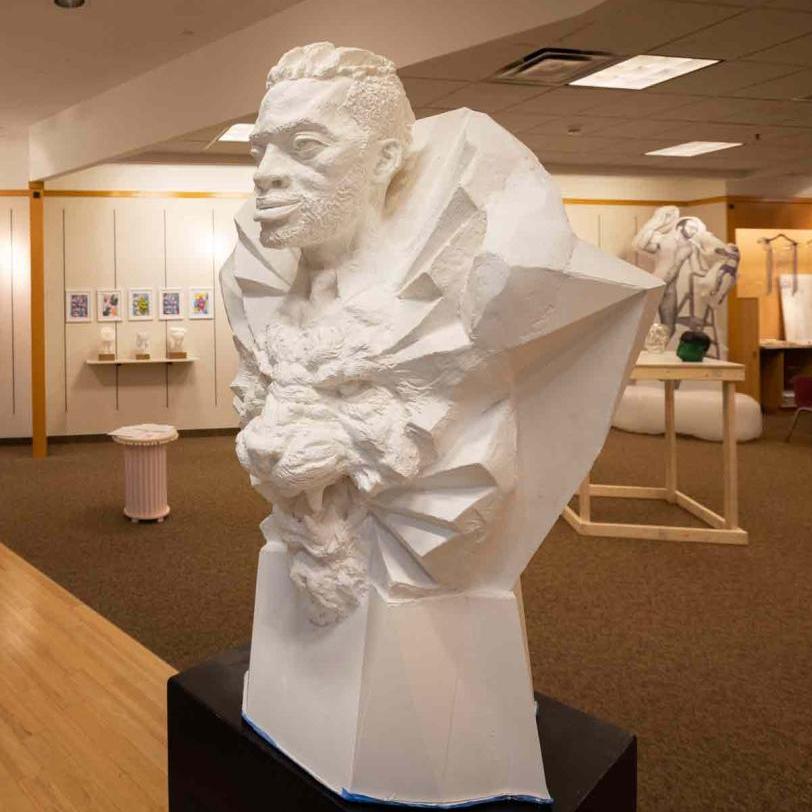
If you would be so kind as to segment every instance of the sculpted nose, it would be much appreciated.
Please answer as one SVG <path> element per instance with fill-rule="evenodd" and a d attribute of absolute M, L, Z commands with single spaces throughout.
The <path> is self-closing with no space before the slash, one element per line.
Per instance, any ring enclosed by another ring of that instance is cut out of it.
<path fill-rule="evenodd" d="M 288 187 L 290 183 L 289 175 L 285 167 L 285 163 L 276 156 L 272 154 L 270 149 L 266 151 L 266 155 L 254 174 L 254 184 L 258 191 L 263 192 L 275 189 L 284 189 Z"/>

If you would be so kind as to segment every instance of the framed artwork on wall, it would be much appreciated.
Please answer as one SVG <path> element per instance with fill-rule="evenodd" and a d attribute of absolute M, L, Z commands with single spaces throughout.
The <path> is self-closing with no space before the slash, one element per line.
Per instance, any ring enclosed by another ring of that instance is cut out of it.
<path fill-rule="evenodd" d="M 159 291 L 159 307 L 158 316 L 160 320 L 179 320 L 183 319 L 182 288 L 161 288 Z"/>
<path fill-rule="evenodd" d="M 123 306 L 122 291 L 119 289 L 97 289 L 96 293 L 97 299 L 97 308 L 96 312 L 97 320 L 101 322 L 116 321 L 121 321 L 123 314 Z"/>
<path fill-rule="evenodd" d="M 189 288 L 189 319 L 212 319 L 214 306 L 213 297 L 213 288 Z"/>
<path fill-rule="evenodd" d="M 129 290 L 128 303 L 128 320 L 133 321 L 154 320 L 154 291 L 150 288 L 134 288 Z"/>
<path fill-rule="evenodd" d="M 65 319 L 67 323 L 88 322 L 92 321 L 91 306 L 92 291 L 88 290 L 66 290 L 65 293 L 66 300 L 65 305 Z"/>

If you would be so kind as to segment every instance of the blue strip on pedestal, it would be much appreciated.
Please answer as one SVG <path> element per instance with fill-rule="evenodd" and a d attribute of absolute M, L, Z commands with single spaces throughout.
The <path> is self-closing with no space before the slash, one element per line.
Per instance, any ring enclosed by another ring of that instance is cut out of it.
<path fill-rule="evenodd" d="M 457 802 L 442 803 L 420 802 L 409 802 L 379 798 L 355 793 L 343 789 L 338 794 L 342 798 L 352 802 L 372 804 L 385 804 L 393 806 L 409 808 L 452 809 L 470 808 L 480 804 L 492 802 L 518 801 L 532 803 L 542 807 L 553 804 L 553 800 L 529 795 L 499 795 Z M 257 725 L 243 710 L 242 718 L 260 737 L 292 760 L 296 761 L 278 745 L 276 741 Z M 299 765 L 315 778 L 319 780 L 308 768 L 297 761 Z"/>

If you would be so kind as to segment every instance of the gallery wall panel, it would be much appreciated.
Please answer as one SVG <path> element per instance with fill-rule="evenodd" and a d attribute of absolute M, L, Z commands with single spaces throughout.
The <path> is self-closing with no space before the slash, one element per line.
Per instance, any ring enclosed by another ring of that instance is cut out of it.
<path fill-rule="evenodd" d="M 132 422 L 169 422 L 181 428 L 222 428 L 236 425 L 228 385 L 236 369 L 236 355 L 224 319 L 216 277 L 235 240 L 233 216 L 242 200 L 64 196 L 46 198 L 46 304 L 48 387 L 48 431 L 50 435 L 101 433 Z M 85 363 L 98 355 L 102 325 L 96 318 L 95 295 L 100 288 L 121 289 L 123 310 L 127 309 L 127 291 L 135 287 L 153 290 L 153 320 L 141 321 L 124 320 L 112 324 L 116 334 L 116 350 L 118 358 L 134 358 L 137 332 L 148 334 L 152 358 L 166 357 L 169 328 L 176 325 L 187 329 L 185 348 L 193 363 L 110 366 L 92 366 Z M 66 324 L 64 313 L 65 290 L 91 290 L 94 294 L 92 322 Z M 183 288 L 184 318 L 178 321 L 160 321 L 157 314 L 158 293 L 163 286 Z M 190 320 L 187 293 L 194 287 L 212 289 L 214 301 L 213 318 L 205 320 Z"/>
<path fill-rule="evenodd" d="M 31 435 L 30 356 L 30 286 L 28 197 L 22 196 L 0 196 L 0 437 L 25 437 Z"/>

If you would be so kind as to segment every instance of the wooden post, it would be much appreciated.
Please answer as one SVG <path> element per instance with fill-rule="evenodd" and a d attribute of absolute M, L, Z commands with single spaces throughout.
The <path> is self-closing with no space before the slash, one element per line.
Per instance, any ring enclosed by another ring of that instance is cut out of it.
<path fill-rule="evenodd" d="M 582 521 L 591 521 L 591 503 L 590 480 L 590 474 L 586 475 L 579 488 L 578 496 L 579 500 L 578 505 L 578 514 Z"/>
<path fill-rule="evenodd" d="M 666 448 L 665 477 L 666 499 L 673 504 L 676 500 L 677 482 L 677 455 L 675 413 L 675 380 L 665 380 L 664 385 L 665 415 L 665 436 Z"/>
<path fill-rule="evenodd" d="M 43 198 L 44 182 L 30 182 L 29 186 L 30 236 L 30 286 L 31 364 L 32 427 L 32 448 L 34 458 L 47 457 L 46 375 L 45 336 L 45 290 L 44 267 L 44 202 Z"/>
<path fill-rule="evenodd" d="M 726 381 L 723 384 L 723 420 L 724 424 L 723 433 L 724 483 L 724 508 L 725 528 L 730 529 L 738 528 L 737 452 L 737 444 L 735 426 L 735 400 L 736 388 L 734 382 Z"/>

